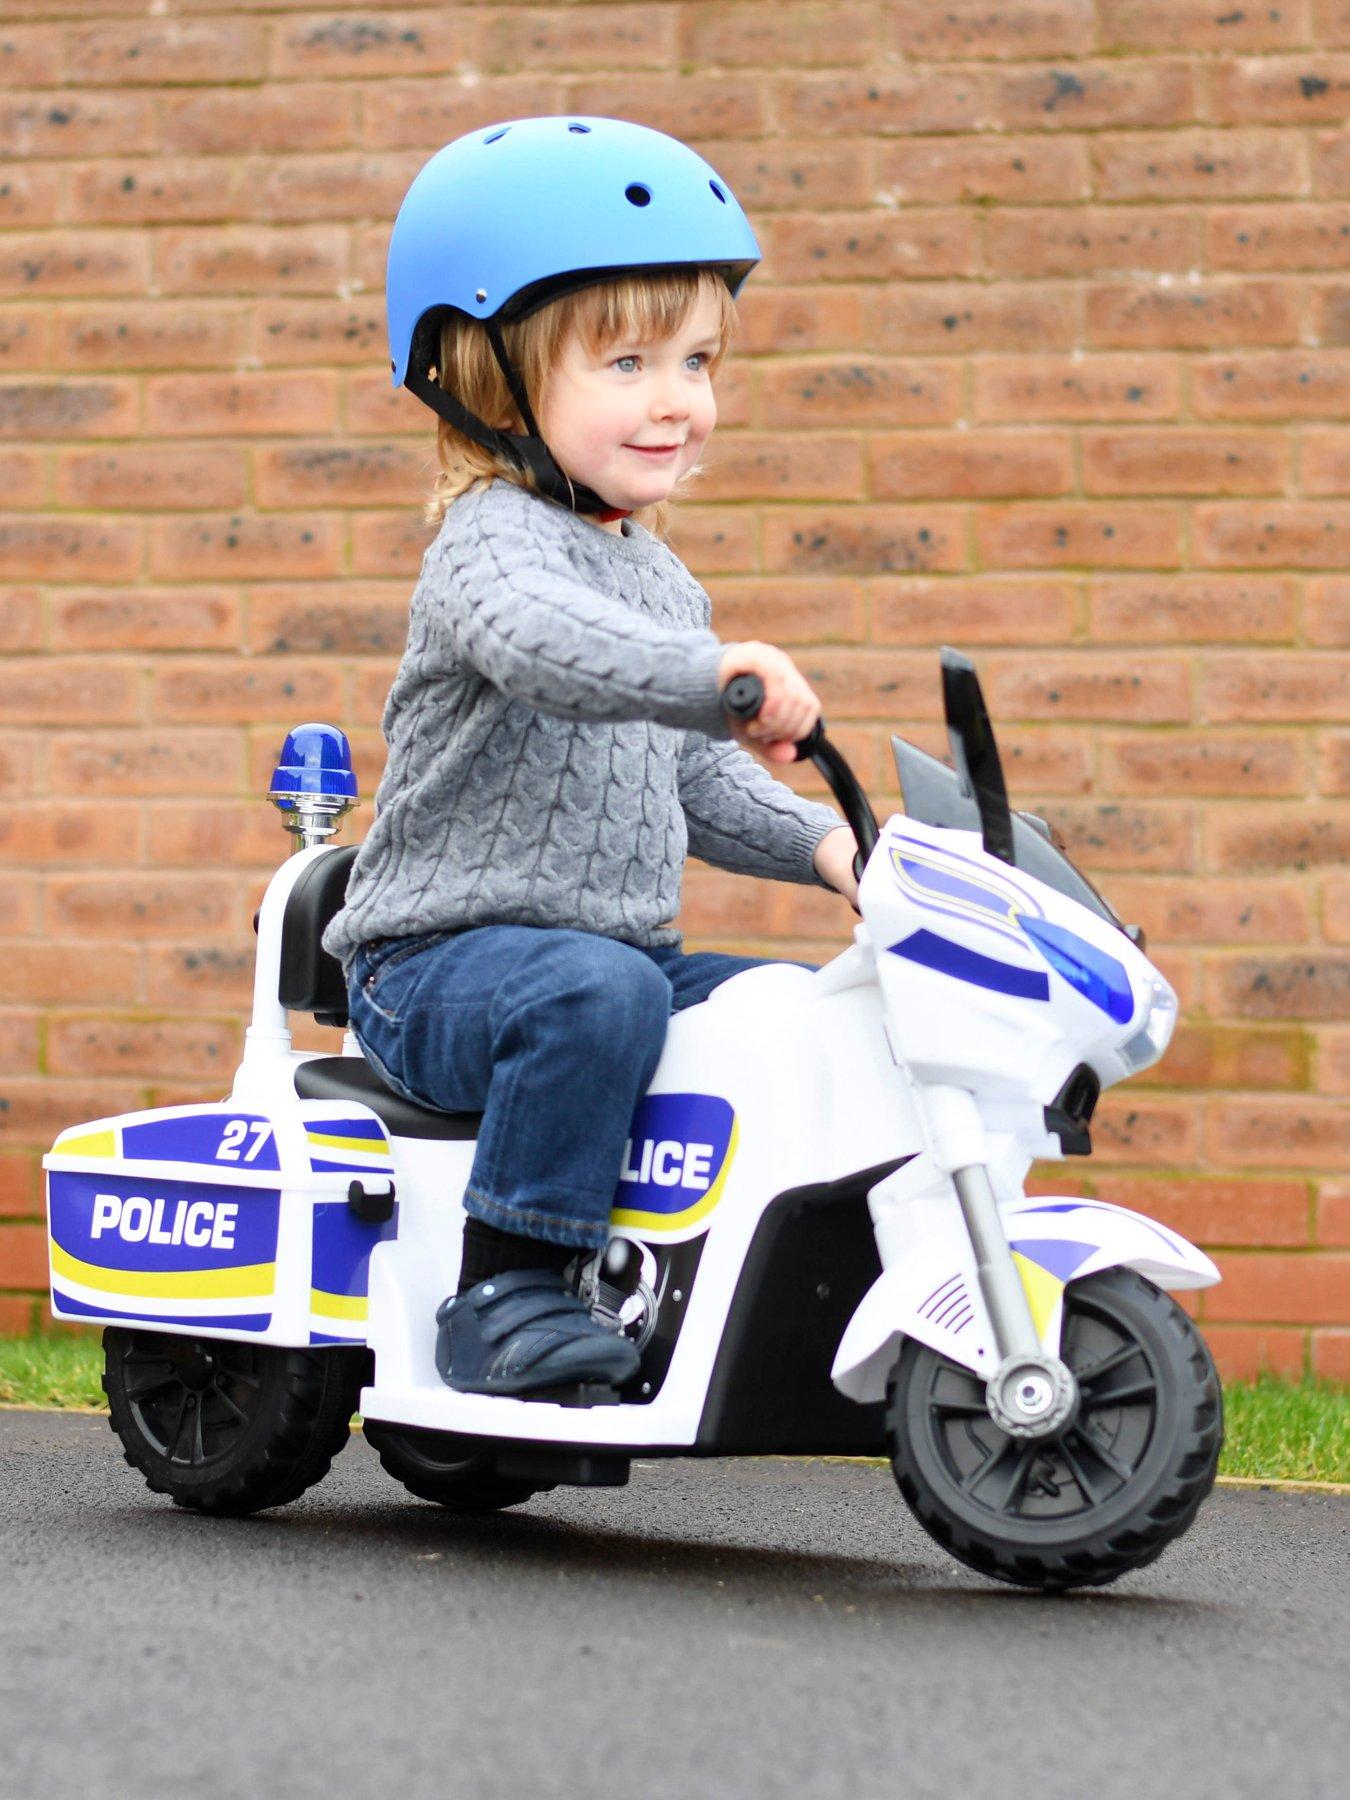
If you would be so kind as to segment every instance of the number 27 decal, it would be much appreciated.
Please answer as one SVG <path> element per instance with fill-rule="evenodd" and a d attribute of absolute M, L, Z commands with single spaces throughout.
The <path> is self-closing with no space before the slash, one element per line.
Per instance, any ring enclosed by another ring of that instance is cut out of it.
<path fill-rule="evenodd" d="M 253 1138 L 252 1144 L 242 1156 L 242 1161 L 247 1163 L 255 1160 L 271 1133 L 272 1128 L 270 1122 L 235 1119 L 227 1123 L 219 1146 L 216 1152 L 216 1159 L 241 1161 L 241 1147 L 250 1133 Z"/>

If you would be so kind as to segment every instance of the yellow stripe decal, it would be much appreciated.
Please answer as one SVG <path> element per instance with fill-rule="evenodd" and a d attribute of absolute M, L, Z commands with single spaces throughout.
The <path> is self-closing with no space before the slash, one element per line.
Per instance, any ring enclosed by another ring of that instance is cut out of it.
<path fill-rule="evenodd" d="M 1044 1345 L 1048 1327 L 1052 1324 L 1066 1285 L 1057 1277 L 1014 1249 L 1012 1256 L 1026 1293 L 1037 1335 Z"/>
<path fill-rule="evenodd" d="M 734 1117 L 726 1154 L 717 1177 L 701 1199 L 682 1211 L 671 1214 L 615 1208 L 611 1215 L 611 1223 L 631 1228 L 659 1231 L 684 1228 L 705 1218 L 718 1204 L 738 1145 L 739 1121 Z"/>
<path fill-rule="evenodd" d="M 276 1262 L 239 1266 L 217 1270 L 147 1271 L 120 1270 L 83 1262 L 52 1242 L 51 1255 L 53 1271 L 85 1287 L 103 1293 L 149 1298 L 210 1299 L 256 1298 L 274 1294 Z"/>
<path fill-rule="evenodd" d="M 312 1130 L 306 1132 L 310 1144 L 387 1156 L 391 1152 L 387 1140 L 359 1138 L 331 1135 Z"/>
<path fill-rule="evenodd" d="M 368 1316 L 368 1300 L 366 1296 L 350 1296 L 342 1295 L 311 1287 L 310 1302 L 312 1312 L 325 1317 L 364 1322 Z"/>
<path fill-rule="evenodd" d="M 93 1157 L 116 1157 L 118 1153 L 116 1128 L 61 1138 L 53 1147 L 53 1154 Z"/>

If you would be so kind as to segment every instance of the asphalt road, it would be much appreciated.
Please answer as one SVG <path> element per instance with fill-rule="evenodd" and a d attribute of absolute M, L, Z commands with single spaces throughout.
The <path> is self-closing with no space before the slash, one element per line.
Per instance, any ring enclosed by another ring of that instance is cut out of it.
<path fill-rule="evenodd" d="M 466 1521 L 404 1496 L 358 1437 L 324 1484 L 292 1507 L 247 1521 L 201 1520 L 150 1494 L 124 1464 L 101 1418 L 0 1413 L 0 1793 L 32 1799 L 398 1796 L 398 1800 L 526 1800 L 530 1796 L 830 1796 L 1150 1799 L 1151 1795 L 1341 1797 L 1350 1791 L 1345 1699 L 1350 1602 L 1350 1498 L 1264 1491 L 1218 1491 L 1189 1535 L 1151 1567 L 1105 1591 L 1047 1599 L 991 1585 L 951 1561 L 910 1519 L 885 1468 L 765 1460 L 636 1464 L 627 1490 L 557 1490 L 512 1513 Z"/>

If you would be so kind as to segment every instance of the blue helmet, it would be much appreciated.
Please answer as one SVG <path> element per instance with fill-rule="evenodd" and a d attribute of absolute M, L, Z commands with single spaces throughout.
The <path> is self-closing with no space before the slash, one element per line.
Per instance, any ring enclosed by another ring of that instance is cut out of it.
<path fill-rule="evenodd" d="M 614 118 L 562 115 L 515 120 L 472 131 L 439 150 L 415 177 L 395 220 L 388 256 L 386 298 L 393 386 L 402 385 L 469 436 L 535 472 L 545 492 L 591 512 L 607 504 L 561 474 L 540 438 L 523 386 L 506 353 L 500 325 L 527 316 L 561 294 L 637 269 L 710 268 L 721 274 L 734 297 L 761 255 L 744 212 L 725 182 L 695 151 L 660 131 Z M 498 432 L 477 419 L 427 376 L 439 359 L 438 318 L 448 308 L 482 322 L 531 435 Z"/>

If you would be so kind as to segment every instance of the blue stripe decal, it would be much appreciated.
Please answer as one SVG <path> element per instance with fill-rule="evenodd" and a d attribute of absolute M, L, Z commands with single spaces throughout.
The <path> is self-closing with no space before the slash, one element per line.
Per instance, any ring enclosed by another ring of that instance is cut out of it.
<path fill-rule="evenodd" d="M 1117 1023 L 1126 1024 L 1133 1018 L 1135 1003 L 1127 972 L 1119 961 L 1069 930 L 1046 919 L 1026 916 L 1018 919 L 1024 931 L 1054 969 L 1072 986 Z"/>
<path fill-rule="evenodd" d="M 309 1334 L 309 1345 L 314 1346 L 336 1346 L 359 1345 L 364 1344 L 365 1340 L 361 1338 L 342 1337 L 334 1336 L 311 1330 Z"/>
<path fill-rule="evenodd" d="M 310 1161 L 313 1172 L 337 1172 L 367 1175 L 380 1174 L 388 1169 L 387 1159 L 383 1170 L 371 1163 L 359 1164 L 343 1161 L 330 1161 L 311 1154 Z"/>
<path fill-rule="evenodd" d="M 921 928 L 900 942 L 888 947 L 891 952 L 925 967 L 983 988 L 1020 998 L 1049 1001 L 1049 977 L 1041 970 L 1031 970 L 988 957 Z"/>
<path fill-rule="evenodd" d="M 147 1312 L 126 1312 L 107 1305 L 92 1305 L 68 1295 L 53 1282 L 52 1293 L 54 1301 L 63 1312 L 94 1318 L 110 1318 L 125 1320 L 129 1323 L 179 1325 L 200 1328 L 215 1327 L 264 1332 L 271 1324 L 271 1313 L 208 1316 L 204 1315 L 185 1316 L 154 1314 Z"/>

